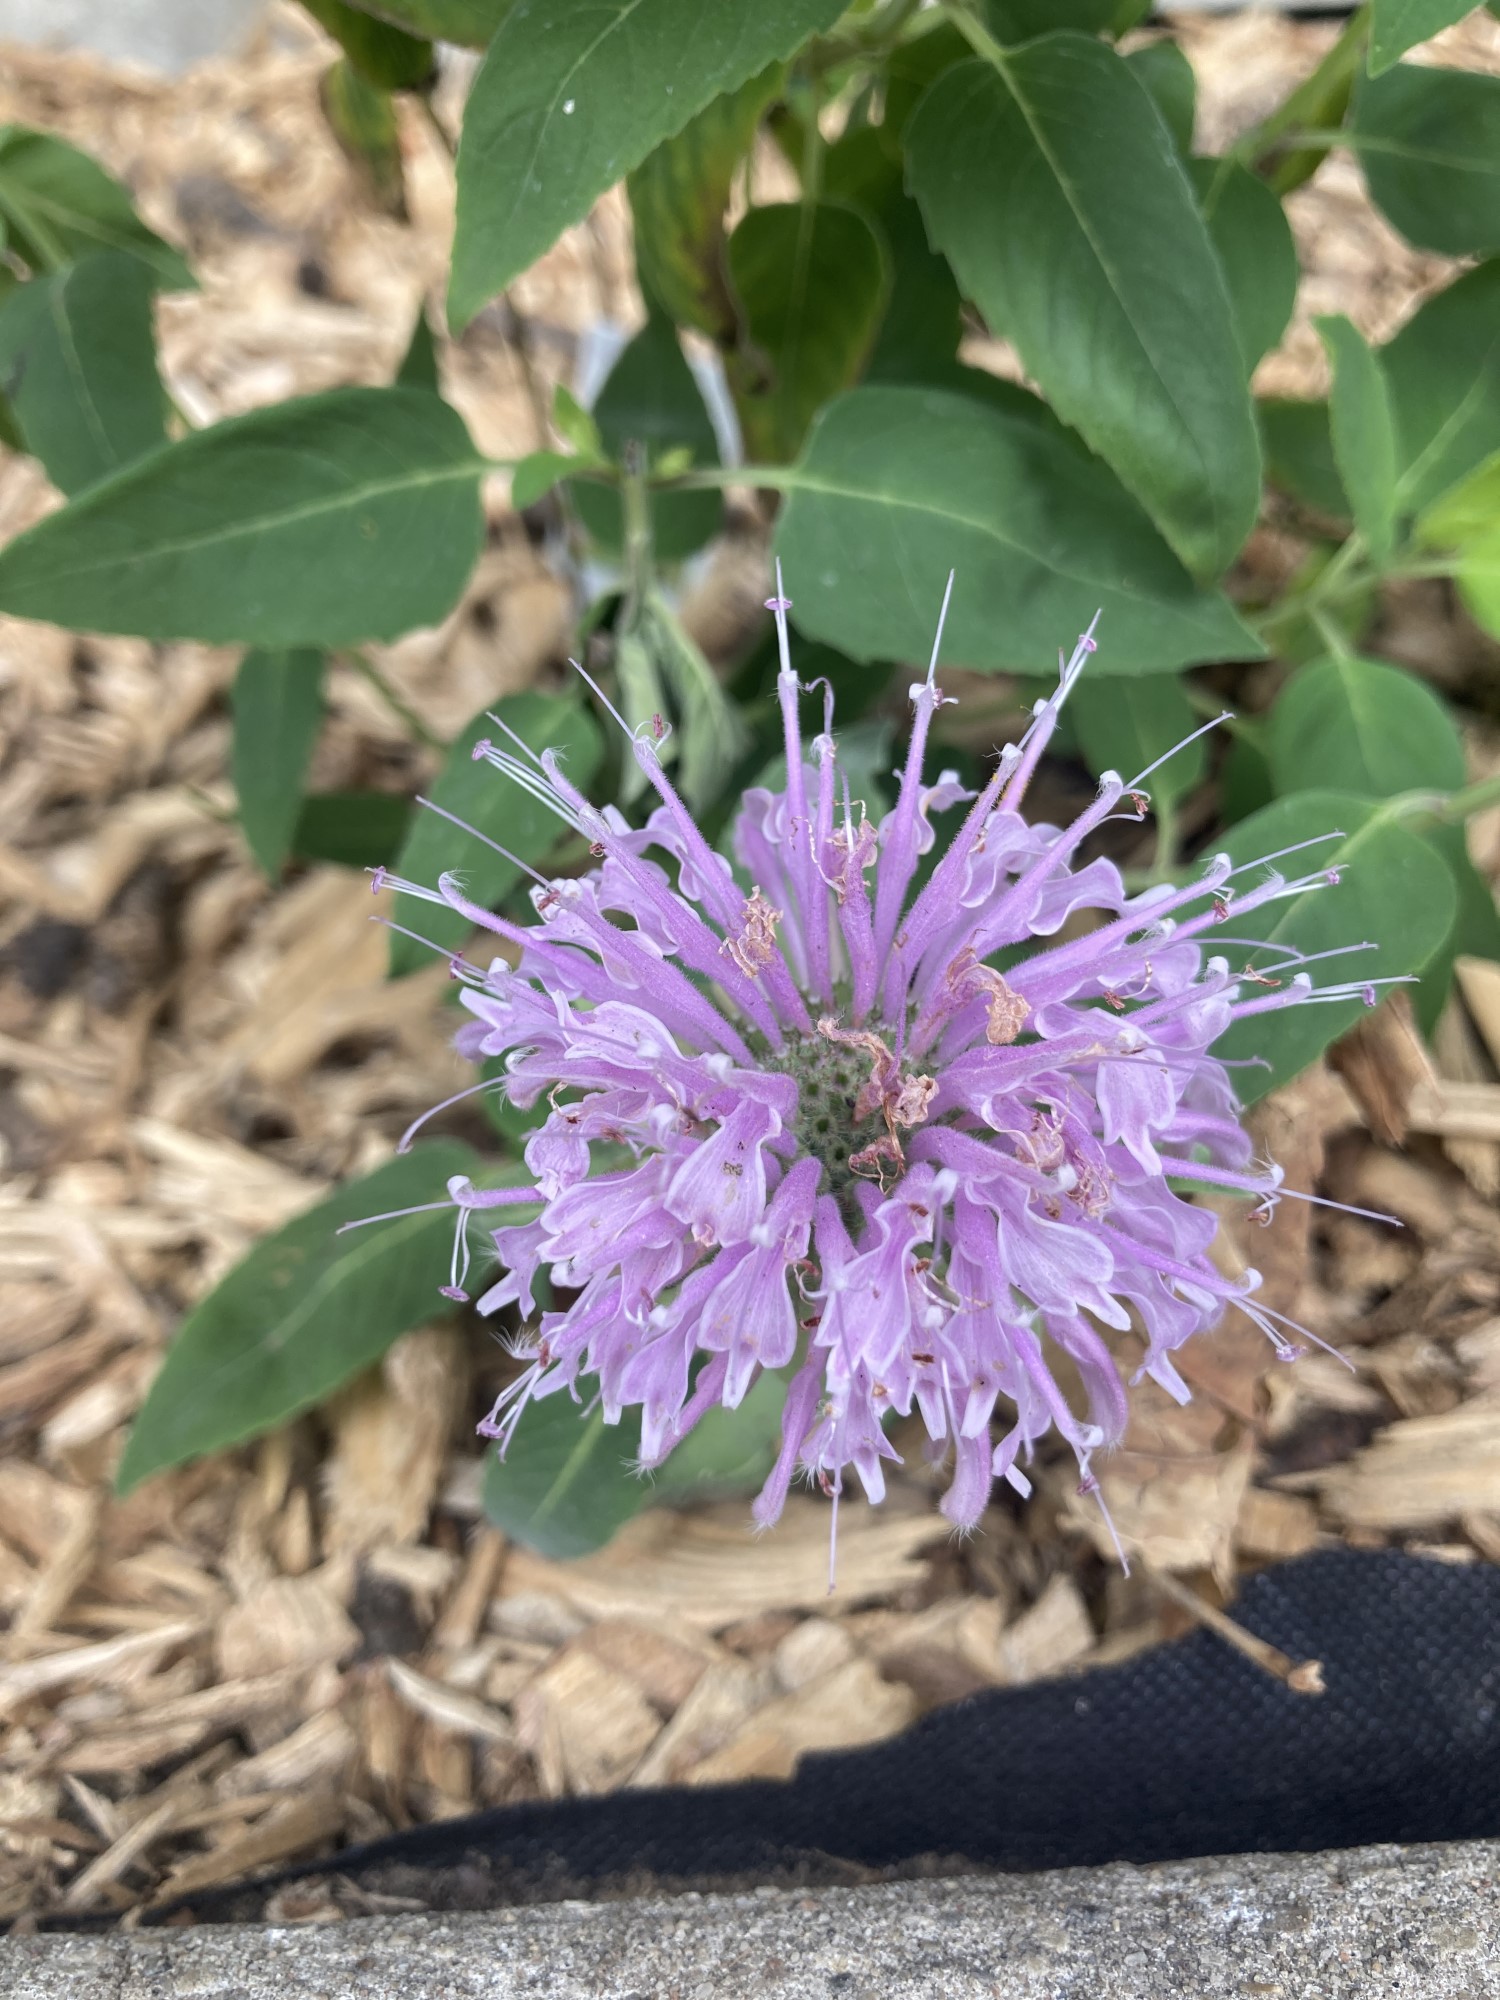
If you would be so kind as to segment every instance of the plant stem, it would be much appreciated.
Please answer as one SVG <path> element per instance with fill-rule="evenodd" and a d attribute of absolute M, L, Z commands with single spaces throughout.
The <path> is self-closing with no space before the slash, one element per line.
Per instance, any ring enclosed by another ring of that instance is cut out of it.
<path fill-rule="evenodd" d="M 366 654 L 357 649 L 349 649 L 341 655 L 375 690 L 394 714 L 400 719 L 415 738 L 429 748 L 442 752 L 448 747 L 394 688 L 382 671 Z"/>

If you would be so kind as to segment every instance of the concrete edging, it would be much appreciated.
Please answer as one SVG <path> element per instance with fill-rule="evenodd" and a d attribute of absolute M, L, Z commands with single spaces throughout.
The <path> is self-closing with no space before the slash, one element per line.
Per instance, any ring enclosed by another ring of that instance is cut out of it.
<path fill-rule="evenodd" d="M 741 1995 L 761 2000 L 1179 2000 L 1480 2000 L 1500 1994 L 1500 1841 L 1220 1859 L 840 1888 L 543 1905 L 481 1913 L 384 1916 L 324 1925 L 225 1927 L 14 1939 L 0 1947 L 0 1990 L 11 2000 L 513 2000 L 708 2000 Z"/>

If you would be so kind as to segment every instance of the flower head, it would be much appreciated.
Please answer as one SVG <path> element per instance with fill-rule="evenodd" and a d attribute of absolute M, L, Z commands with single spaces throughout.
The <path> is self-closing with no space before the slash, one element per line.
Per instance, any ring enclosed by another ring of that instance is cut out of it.
<path fill-rule="evenodd" d="M 1210 1050 L 1233 1020 L 1362 988 L 1314 989 L 1293 950 L 1264 946 L 1253 968 L 1228 919 L 1334 879 L 1213 857 L 1189 883 L 1130 894 L 1110 860 L 1080 858 L 1091 833 L 1148 809 L 1140 784 L 1106 772 L 1093 802 L 1066 828 L 1028 822 L 1020 808 L 1064 702 L 1095 646 L 1091 630 L 979 794 L 922 774 L 929 726 L 943 698 L 932 669 L 911 691 L 914 723 L 895 808 L 873 824 L 841 774 L 829 700 L 808 760 L 782 596 L 776 597 L 786 785 L 746 792 L 727 858 L 711 849 L 663 770 L 650 731 L 632 736 L 632 752 L 659 801 L 641 830 L 579 794 L 552 753 L 479 746 L 488 759 L 588 838 L 599 865 L 582 879 L 537 881 L 534 924 L 519 927 L 472 904 L 451 875 L 427 892 L 502 939 L 509 951 L 483 971 L 455 962 L 470 1016 L 457 1041 L 469 1058 L 503 1058 L 500 1086 L 515 1107 L 550 1106 L 524 1150 L 532 1186 L 493 1192 L 450 1183 L 459 1225 L 449 1295 L 463 1295 L 470 1223 L 479 1211 L 528 1203 L 527 1218 L 492 1229 L 502 1274 L 478 1301 L 483 1313 L 516 1304 L 529 1322 L 516 1350 L 527 1365 L 480 1428 L 504 1449 L 530 1401 L 594 1384 L 607 1422 L 640 1408 L 643 1464 L 658 1465 L 710 1408 L 738 1405 L 762 1370 L 790 1370 L 780 1453 L 753 1513 L 772 1523 L 799 1468 L 836 1498 L 850 1467 L 872 1501 L 895 1454 L 884 1420 L 915 1411 L 954 1469 L 942 1510 L 961 1529 L 978 1521 L 996 1477 L 1027 1493 L 1026 1462 L 1049 1429 L 1072 1447 L 1086 1488 L 1095 1456 L 1122 1438 L 1126 1390 L 1098 1325 L 1144 1336 L 1140 1373 L 1186 1399 L 1172 1354 L 1234 1306 L 1258 1321 L 1280 1353 L 1296 1353 L 1276 1314 L 1255 1304 L 1256 1273 L 1226 1278 L 1208 1258 L 1217 1218 L 1179 1192 L 1182 1183 L 1240 1190 L 1274 1206 L 1281 1175 L 1254 1162 L 1227 1067 Z M 968 813 L 935 863 L 933 812 L 963 804 Z M 571 1298 L 533 1319 L 539 1270 Z M 1077 1408 L 1053 1373 L 1057 1355 L 1083 1393 Z"/>

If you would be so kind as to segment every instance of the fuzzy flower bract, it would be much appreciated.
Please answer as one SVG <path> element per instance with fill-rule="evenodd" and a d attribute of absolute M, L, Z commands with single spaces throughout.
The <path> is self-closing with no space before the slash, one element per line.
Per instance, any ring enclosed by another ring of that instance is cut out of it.
<path fill-rule="evenodd" d="M 630 747 L 658 801 L 641 829 L 581 796 L 552 752 L 484 743 L 475 750 L 589 841 L 598 866 L 580 878 L 536 882 L 534 924 L 517 925 L 470 901 L 457 877 L 394 887 L 456 909 L 507 947 L 485 971 L 454 961 L 469 1019 L 457 1044 L 470 1059 L 504 1059 L 499 1085 L 514 1107 L 549 1107 L 524 1147 L 531 1186 L 496 1191 L 450 1182 L 458 1229 L 449 1297 L 465 1298 L 471 1225 L 486 1222 L 501 1273 L 477 1302 L 482 1313 L 518 1308 L 522 1368 L 480 1428 L 504 1450 L 531 1403 L 557 1394 L 601 1402 L 607 1423 L 640 1408 L 642 1466 L 658 1466 L 709 1409 L 737 1406 L 765 1369 L 788 1378 L 779 1455 L 752 1511 L 771 1524 L 799 1470 L 837 1499 L 851 1470 L 872 1502 L 883 1497 L 889 1416 L 918 1412 L 936 1456 L 952 1462 L 942 1510 L 961 1529 L 977 1523 L 996 1478 L 1029 1492 L 1025 1467 L 1039 1439 L 1054 1429 L 1074 1452 L 1085 1491 L 1127 1422 L 1127 1389 L 1100 1328 L 1138 1330 L 1141 1374 L 1186 1399 L 1173 1354 L 1232 1307 L 1251 1316 L 1283 1355 L 1298 1351 L 1276 1314 L 1256 1304 L 1257 1273 L 1226 1277 L 1209 1258 L 1217 1218 L 1180 1188 L 1237 1189 L 1273 1206 L 1281 1174 L 1255 1162 L 1228 1069 L 1211 1051 L 1232 1021 L 1369 987 L 1315 988 L 1291 949 L 1266 946 L 1252 970 L 1232 918 L 1337 878 L 1212 857 L 1189 883 L 1129 893 L 1109 859 L 1080 857 L 1096 829 L 1148 809 L 1142 782 L 1106 772 L 1093 802 L 1067 827 L 1029 822 L 1021 806 L 1065 700 L 1095 647 L 1091 631 L 977 796 L 949 772 L 923 777 L 929 726 L 944 699 L 933 671 L 911 690 L 914 723 L 895 808 L 873 824 L 842 776 L 829 694 L 799 686 L 777 595 L 786 784 L 745 792 L 727 857 L 711 849 L 662 767 L 652 730 L 634 733 Z M 936 857 L 933 813 L 967 804 L 966 816 Z M 804 745 L 802 697 L 821 695 L 822 729 Z M 537 1312 L 541 1271 L 567 1303 Z"/>

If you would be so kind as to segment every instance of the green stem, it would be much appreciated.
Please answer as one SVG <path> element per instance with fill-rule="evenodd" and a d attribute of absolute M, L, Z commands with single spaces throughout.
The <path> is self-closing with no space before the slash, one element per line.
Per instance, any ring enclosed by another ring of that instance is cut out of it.
<path fill-rule="evenodd" d="M 621 631 L 634 630 L 653 579 L 651 514 L 643 448 L 634 441 L 628 441 L 623 450 L 620 487 L 623 519 L 623 540 L 627 590 L 619 621 Z"/>
<path fill-rule="evenodd" d="M 1151 873 L 1154 882 L 1170 880 L 1177 863 L 1178 826 L 1175 794 L 1166 790 L 1159 790 L 1152 796 L 1151 807 L 1155 822 L 1155 848 Z"/>
<path fill-rule="evenodd" d="M 431 749 L 442 752 L 449 747 L 429 727 L 423 719 L 396 690 L 381 670 L 366 654 L 356 649 L 349 649 L 341 655 L 375 690 L 394 714 L 401 720 L 415 738 Z"/>
<path fill-rule="evenodd" d="M 1328 145 L 1316 142 L 1300 147 L 1288 141 L 1305 126 L 1330 131 L 1332 121 L 1342 121 L 1362 62 L 1369 25 L 1367 5 L 1357 9 L 1314 72 L 1265 120 L 1246 135 L 1232 148 L 1234 155 L 1263 175 L 1278 195 L 1285 195 L 1311 176 L 1326 155 Z"/>

